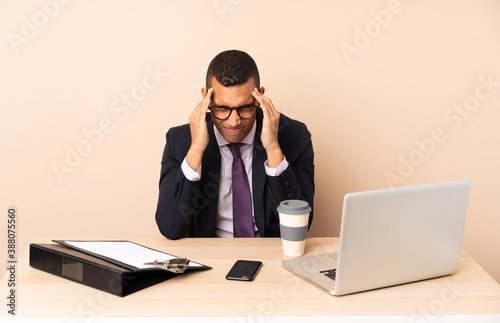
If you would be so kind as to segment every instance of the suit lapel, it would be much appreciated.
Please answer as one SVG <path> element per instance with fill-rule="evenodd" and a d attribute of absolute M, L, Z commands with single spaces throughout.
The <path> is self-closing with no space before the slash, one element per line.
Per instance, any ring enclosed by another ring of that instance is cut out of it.
<path fill-rule="evenodd" d="M 253 198 L 254 211 L 255 221 L 262 237 L 265 235 L 265 211 L 263 202 L 264 200 L 264 190 L 266 179 L 264 164 L 267 158 L 267 155 L 261 141 L 262 123 L 262 110 L 258 108 L 256 121 L 257 123 L 256 131 L 254 141 L 253 153 L 252 174 Z"/>
<path fill-rule="evenodd" d="M 215 229 L 217 211 L 219 188 L 221 161 L 220 150 L 214 133 L 213 124 L 211 118 L 211 114 L 207 113 L 207 128 L 209 135 L 209 142 L 202 160 L 202 179 L 206 180 L 205 185 L 200 186 L 204 188 L 204 192 L 199 192 L 209 199 L 208 212 L 202 215 L 208 221 L 205 227 L 207 231 L 205 236 L 212 236 Z"/>

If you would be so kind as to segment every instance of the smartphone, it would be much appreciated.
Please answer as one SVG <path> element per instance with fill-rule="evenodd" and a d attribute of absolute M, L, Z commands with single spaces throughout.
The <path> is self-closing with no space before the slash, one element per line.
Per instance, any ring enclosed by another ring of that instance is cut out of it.
<path fill-rule="evenodd" d="M 226 279 L 230 280 L 249 281 L 253 281 L 258 273 L 262 266 L 262 261 L 237 260 L 226 276 Z"/>

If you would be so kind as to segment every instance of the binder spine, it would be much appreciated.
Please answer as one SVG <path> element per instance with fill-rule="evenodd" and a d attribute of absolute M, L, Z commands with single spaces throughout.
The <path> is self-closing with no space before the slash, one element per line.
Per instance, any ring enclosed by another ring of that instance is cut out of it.
<path fill-rule="evenodd" d="M 47 249 L 37 245 L 30 244 L 30 266 L 54 275 L 77 282 L 81 284 L 107 292 L 117 296 L 124 297 L 123 278 L 122 273 L 114 271 L 109 268 L 102 267 L 94 263 L 88 262 L 73 256 L 58 253 L 53 250 Z"/>
<path fill-rule="evenodd" d="M 36 244 L 32 243 L 30 246 L 30 266 L 34 268 L 105 292 L 122 297 L 177 276 L 180 274 L 164 270 L 156 269 L 140 271 L 133 271 L 116 265 L 103 260 L 78 251 L 60 245 L 50 244 Z"/>

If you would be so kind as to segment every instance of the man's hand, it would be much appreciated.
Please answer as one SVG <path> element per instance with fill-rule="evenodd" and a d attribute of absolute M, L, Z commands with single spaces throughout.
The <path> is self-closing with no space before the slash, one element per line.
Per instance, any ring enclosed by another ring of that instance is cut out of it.
<path fill-rule="evenodd" d="M 268 155 L 268 164 L 270 168 L 277 168 L 284 158 L 278 141 L 278 133 L 280 113 L 275 108 L 270 99 L 261 94 L 257 88 L 254 88 L 252 94 L 259 103 L 263 111 L 263 122 L 261 138 L 262 143 Z"/>
<path fill-rule="evenodd" d="M 213 89 L 211 88 L 207 91 L 203 87 L 202 92 L 204 96 L 195 109 L 189 117 L 190 130 L 191 134 L 191 145 L 186 157 L 186 161 L 193 170 L 197 171 L 201 164 L 203 154 L 209 142 L 209 137 L 206 120 L 206 115 L 213 93 Z"/>

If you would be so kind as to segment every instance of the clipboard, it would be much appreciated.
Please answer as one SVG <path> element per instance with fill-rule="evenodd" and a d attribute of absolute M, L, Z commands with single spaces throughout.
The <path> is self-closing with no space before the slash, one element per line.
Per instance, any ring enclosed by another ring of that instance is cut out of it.
<path fill-rule="evenodd" d="M 178 276 L 201 270 L 207 270 L 212 268 L 195 262 L 190 262 L 184 273 L 178 273 L 150 266 L 143 268 L 138 267 L 105 255 L 91 251 L 87 248 L 75 247 L 74 240 L 52 240 L 57 243 L 43 244 L 30 243 L 29 261 L 31 267 L 111 294 L 123 297 L 143 289 Z M 107 241 L 99 240 L 106 243 L 119 242 L 127 242 L 142 251 L 150 251 L 154 254 L 165 255 L 178 259 L 178 257 L 125 240 L 117 240 Z M 78 240 L 82 242 L 92 242 L 92 240 Z M 148 259 L 153 261 L 157 259 Z"/>

